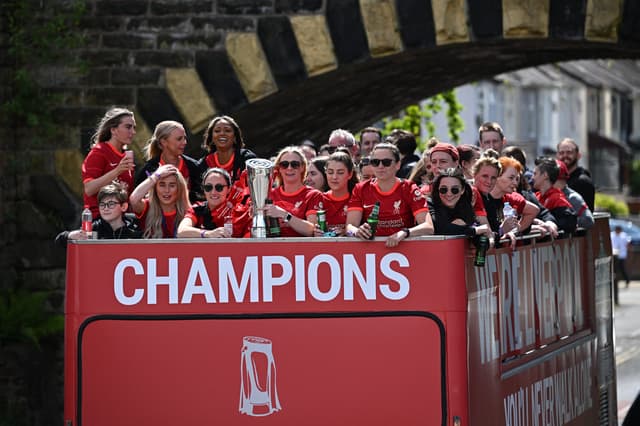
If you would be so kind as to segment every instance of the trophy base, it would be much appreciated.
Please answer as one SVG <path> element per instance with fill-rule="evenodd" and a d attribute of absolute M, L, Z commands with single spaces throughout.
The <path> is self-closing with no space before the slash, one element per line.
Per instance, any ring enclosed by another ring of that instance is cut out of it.
<path fill-rule="evenodd" d="M 254 238 L 267 238 L 267 233 L 266 228 L 259 227 L 255 228 L 255 227 L 251 229 L 251 237 Z"/>

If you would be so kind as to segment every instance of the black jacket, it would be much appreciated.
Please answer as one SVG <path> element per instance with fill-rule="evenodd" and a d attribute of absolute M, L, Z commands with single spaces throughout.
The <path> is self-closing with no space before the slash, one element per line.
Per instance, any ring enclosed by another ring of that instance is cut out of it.
<path fill-rule="evenodd" d="M 449 208 L 443 205 L 437 206 L 433 203 L 432 199 L 428 197 L 427 202 L 429 210 L 434 226 L 434 234 L 439 235 L 458 235 L 475 236 L 475 229 L 472 225 L 474 217 L 473 208 L 470 204 L 467 206 L 461 206 L 462 201 L 459 202 L 456 209 Z M 457 219 L 462 219 L 467 225 L 458 225 L 450 222 Z"/>
<path fill-rule="evenodd" d="M 113 230 L 109 223 L 100 218 L 93 221 L 92 230 L 98 233 L 97 234 L 98 239 L 138 239 L 142 238 L 143 233 L 138 220 L 134 213 L 125 213 L 123 217 L 124 225 L 120 228 Z M 66 248 L 70 231 L 63 231 L 55 237 L 55 244 L 60 247 Z"/>
<path fill-rule="evenodd" d="M 593 183 L 589 172 L 585 169 L 581 167 L 577 167 L 570 175 L 567 184 L 569 187 L 577 192 L 582 196 L 590 210 L 594 212 L 595 198 L 595 187 Z"/>

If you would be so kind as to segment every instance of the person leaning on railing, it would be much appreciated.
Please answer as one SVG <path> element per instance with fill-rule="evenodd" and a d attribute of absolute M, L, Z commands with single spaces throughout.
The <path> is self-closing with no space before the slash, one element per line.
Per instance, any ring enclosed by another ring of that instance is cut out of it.
<path fill-rule="evenodd" d="M 479 235 L 485 235 L 490 238 L 494 236 L 491 229 L 487 224 L 477 224 L 475 212 L 472 203 L 472 190 L 461 168 L 457 167 L 442 170 L 433 182 L 431 194 L 428 200 L 429 212 L 433 221 L 435 234 L 446 235 L 465 235 L 471 237 Z"/>
<path fill-rule="evenodd" d="M 142 237 L 142 229 L 137 219 L 133 213 L 126 213 L 128 209 L 128 195 L 124 184 L 119 182 L 114 182 L 101 188 L 97 196 L 100 217 L 94 220 L 92 224 L 92 231 L 97 233 L 97 239 L 138 239 Z M 66 247 L 68 240 L 84 240 L 89 238 L 84 230 L 79 229 L 71 231 L 64 231 L 57 235 L 55 242 L 60 247 Z"/>
<path fill-rule="evenodd" d="M 374 168 L 375 178 L 360 183 L 355 186 L 348 206 L 347 217 L 347 235 L 368 241 L 372 236 L 372 230 L 367 221 L 376 203 L 380 202 L 378 225 L 374 236 L 387 237 L 385 244 L 389 247 L 397 246 L 401 241 L 412 236 L 428 235 L 433 234 L 433 226 L 424 197 L 415 183 L 396 177 L 396 173 L 400 166 L 400 154 L 397 146 L 387 143 L 382 143 L 375 146 L 371 154 L 370 161 Z"/>

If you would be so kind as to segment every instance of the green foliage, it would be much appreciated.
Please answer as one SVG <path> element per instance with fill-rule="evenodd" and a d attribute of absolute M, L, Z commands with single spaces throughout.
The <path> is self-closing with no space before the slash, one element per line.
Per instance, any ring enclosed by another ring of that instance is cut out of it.
<path fill-rule="evenodd" d="M 631 195 L 636 196 L 640 196 L 640 160 L 635 160 L 632 164 L 630 180 L 630 191 Z"/>
<path fill-rule="evenodd" d="M 384 119 L 385 126 L 382 132 L 384 136 L 388 135 L 393 129 L 401 129 L 409 131 L 415 135 L 420 150 L 424 150 L 427 140 L 435 135 L 435 126 L 432 120 L 433 116 L 442 110 L 444 104 L 447 106 L 447 119 L 449 130 L 449 135 L 451 142 L 459 143 L 460 133 L 464 128 L 464 124 L 460 116 L 463 107 L 458 101 L 453 89 L 441 93 L 426 100 L 422 107 L 419 105 L 411 105 L 406 108 L 400 118 Z M 424 124 L 428 137 L 424 140 L 420 138 L 421 130 Z"/>
<path fill-rule="evenodd" d="M 47 308 L 46 303 L 49 293 L 43 291 L 37 292 L 9 289 L 0 292 L 0 348 L 9 342 L 29 343 L 39 348 L 41 338 L 62 333 L 64 329 L 64 319 L 63 315 L 51 313 Z"/>
<path fill-rule="evenodd" d="M 60 99 L 38 84 L 37 74 L 42 71 L 44 66 L 58 64 L 68 69 L 75 68 L 80 71 L 82 64 L 76 57 L 74 50 L 83 45 L 83 36 L 78 32 L 79 22 L 85 10 L 85 2 L 81 0 L 72 0 L 63 9 L 60 3 L 56 3 L 15 0 L 5 0 L 2 9 L 8 32 L 8 63 L 12 64 L 10 76 L 11 93 L 0 105 L 0 125 L 15 128 L 30 128 L 44 139 L 54 131 L 55 122 L 52 117 L 52 109 Z"/>
<path fill-rule="evenodd" d="M 626 202 L 617 200 L 615 197 L 600 193 L 595 193 L 595 207 L 597 211 L 606 211 L 610 212 L 612 216 L 616 217 L 621 216 L 629 216 L 629 208 Z"/>

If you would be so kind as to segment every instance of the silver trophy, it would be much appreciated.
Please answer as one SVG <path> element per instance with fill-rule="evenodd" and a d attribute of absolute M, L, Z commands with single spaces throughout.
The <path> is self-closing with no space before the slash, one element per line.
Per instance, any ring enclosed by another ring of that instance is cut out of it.
<path fill-rule="evenodd" d="M 246 160 L 247 177 L 248 185 L 250 189 L 250 194 L 253 206 L 253 218 L 251 232 L 251 237 L 258 238 L 267 238 L 267 227 L 264 209 L 270 192 L 272 181 L 272 171 L 274 166 L 273 162 L 266 159 L 255 159 Z"/>

